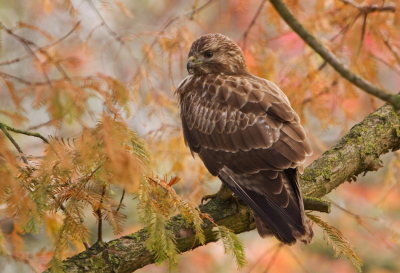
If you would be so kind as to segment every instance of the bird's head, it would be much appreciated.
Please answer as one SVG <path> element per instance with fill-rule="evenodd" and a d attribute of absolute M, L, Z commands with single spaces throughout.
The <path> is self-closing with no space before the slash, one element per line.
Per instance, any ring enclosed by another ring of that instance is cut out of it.
<path fill-rule="evenodd" d="M 248 73 L 244 55 L 242 51 L 236 43 L 229 38 L 221 34 L 215 33 L 213 34 L 207 34 L 202 36 L 193 42 L 188 57 L 187 69 L 190 74 L 198 75 L 211 74 L 223 74 L 227 75 Z"/>

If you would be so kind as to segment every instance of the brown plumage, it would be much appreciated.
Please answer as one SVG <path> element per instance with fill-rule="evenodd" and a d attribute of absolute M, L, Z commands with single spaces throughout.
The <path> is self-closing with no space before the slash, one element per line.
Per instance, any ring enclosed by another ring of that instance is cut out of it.
<path fill-rule="evenodd" d="M 307 156 L 313 153 L 298 116 L 291 107 L 286 95 L 272 82 L 256 77 L 248 72 L 244 56 L 240 48 L 229 38 L 220 34 L 209 34 L 201 37 L 193 43 L 189 55 L 188 69 L 189 75 L 181 82 L 176 91 L 179 97 L 184 138 L 192 153 L 198 154 L 211 174 L 216 176 L 247 204 L 253 209 L 257 229 L 261 237 L 273 235 L 286 244 L 293 244 L 297 239 L 307 243 L 311 241 L 313 234 L 310 224 L 306 219 L 298 181 L 298 171 Z"/>

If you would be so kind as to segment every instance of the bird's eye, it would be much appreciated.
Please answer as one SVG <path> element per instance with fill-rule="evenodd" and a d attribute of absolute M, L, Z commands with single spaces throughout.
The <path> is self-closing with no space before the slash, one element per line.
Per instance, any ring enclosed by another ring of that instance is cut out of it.
<path fill-rule="evenodd" d="M 213 56 L 213 52 L 209 51 L 208 51 L 204 53 L 204 56 L 207 58 L 211 58 Z"/>

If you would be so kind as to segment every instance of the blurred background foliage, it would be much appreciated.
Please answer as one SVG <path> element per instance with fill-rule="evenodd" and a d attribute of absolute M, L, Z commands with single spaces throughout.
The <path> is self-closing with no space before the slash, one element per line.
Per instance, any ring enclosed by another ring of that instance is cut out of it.
<path fill-rule="evenodd" d="M 173 187 L 184 200 L 197 204 L 202 196 L 216 191 L 221 183 L 209 174 L 198 159 L 194 160 L 184 145 L 174 89 L 186 75 L 187 54 L 192 42 L 203 33 L 218 32 L 229 36 L 242 47 L 251 73 L 275 82 L 285 93 L 300 116 L 315 153 L 307 161 L 306 166 L 341 138 L 351 127 L 382 105 L 381 101 L 357 89 L 335 72 L 283 22 L 268 1 L 252 0 L 209 0 L 205 1 L 167 0 L 134 1 L 122 0 L 13 0 L 0 0 L 0 122 L 13 127 L 53 136 L 52 147 L 63 141 L 78 139 L 74 162 L 67 162 L 65 168 L 80 168 L 74 178 L 83 183 L 91 177 L 94 161 L 87 162 L 78 158 L 83 154 L 92 158 L 111 158 L 114 163 L 105 166 L 118 181 L 111 185 L 106 194 L 110 213 L 118 206 L 124 186 L 127 190 L 121 211 L 127 217 L 117 221 L 119 226 L 104 224 L 103 240 L 108 241 L 144 227 L 138 221 L 136 192 L 138 184 L 138 165 L 147 160 L 140 157 L 144 146 L 139 149 L 125 137 L 141 138 L 146 142 L 151 158 L 148 173 L 180 177 L 180 182 Z M 287 4 L 296 17 L 352 70 L 373 83 L 395 94 L 400 90 L 400 1 L 363 0 L 359 1 L 321 0 L 305 1 L 287 0 Z M 396 152 L 383 156 L 384 168 L 341 186 L 325 197 L 334 204 L 330 215 L 321 215 L 322 219 L 339 229 L 352 244 L 364 263 L 363 272 L 400 272 L 400 213 L 399 184 L 400 154 Z M 36 234 L 23 226 L 29 219 L 11 213 L 31 204 L 22 197 L 14 202 L 26 205 L 11 208 L 3 194 L 0 203 L 0 221 L 4 247 L 0 261 L 0 272 L 42 272 L 55 253 L 59 230 L 65 216 L 60 212 L 48 211 L 39 217 Z M 349 260 L 332 258 L 334 252 L 326 244 L 321 230 L 314 224 L 315 236 L 312 244 L 279 247 L 275 238 L 262 240 L 255 231 L 239 235 L 245 246 L 248 263 L 242 272 L 357 272 Z M 198 248 L 179 256 L 179 271 L 184 272 L 234 272 L 238 269 L 232 257 L 226 255 L 220 242 Z M 40 138 L 11 133 L 31 164 L 52 166 L 54 160 Z M 0 138 L 0 151 L 3 167 L 7 165 L 9 177 L 2 171 L 0 179 L 0 191 L 10 185 L 23 162 L 11 142 L 2 134 Z M 92 245 L 97 239 L 96 206 L 106 175 L 96 174 L 96 182 L 91 190 L 95 197 L 89 207 L 81 207 L 87 230 L 83 236 Z M 84 246 L 69 235 L 59 257 L 65 258 L 85 250 Z M 395 9 L 363 13 L 361 6 L 391 4 Z M 167 267 L 150 265 L 136 272 L 167 272 Z M 104 148 L 104 154 L 91 154 L 95 146 Z M 68 191 L 58 191 L 53 194 L 64 193 L 66 199 Z"/>

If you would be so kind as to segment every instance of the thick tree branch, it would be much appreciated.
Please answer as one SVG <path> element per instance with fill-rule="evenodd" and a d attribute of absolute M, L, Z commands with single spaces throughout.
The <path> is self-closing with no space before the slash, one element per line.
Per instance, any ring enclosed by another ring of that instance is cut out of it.
<path fill-rule="evenodd" d="M 350 82 L 364 91 L 389 103 L 393 105 L 396 109 L 400 109 L 400 97 L 394 95 L 378 87 L 349 70 L 347 66 L 341 62 L 338 58 L 321 43 L 306 29 L 304 27 L 289 10 L 285 4 L 280 0 L 270 0 L 271 3 L 285 22 L 312 48 L 341 75 Z"/>
<path fill-rule="evenodd" d="M 400 148 L 400 120 L 398 114 L 394 111 L 392 106 L 385 105 L 356 125 L 333 147 L 327 151 L 318 159 L 305 169 L 300 182 L 303 193 L 310 197 L 322 197 L 344 182 L 352 180 L 359 174 L 379 169 L 380 163 L 379 157 L 383 154 Z M 99 268 L 105 272 L 132 272 L 139 268 L 154 262 L 154 257 L 146 248 L 146 242 L 147 237 L 146 228 L 135 233 L 107 243 L 94 245 L 89 249 L 63 262 L 66 272 L 96 272 Z M 237 208 L 236 202 L 222 201 L 223 197 L 214 199 L 200 208 L 202 212 L 210 214 L 216 223 L 227 227 L 237 233 L 249 231 L 255 228 L 251 210 L 240 202 Z M 185 222 L 179 214 L 173 218 L 170 227 L 173 231 L 177 240 L 177 247 L 182 253 L 200 246 L 198 242 L 194 242 L 195 234 L 192 229 L 185 226 Z M 205 219 L 204 231 L 206 244 L 217 241 L 212 231 L 212 225 Z M 330 205 L 308 197 L 305 203 L 307 209 L 311 205 L 315 207 L 314 201 L 326 208 Z"/>

